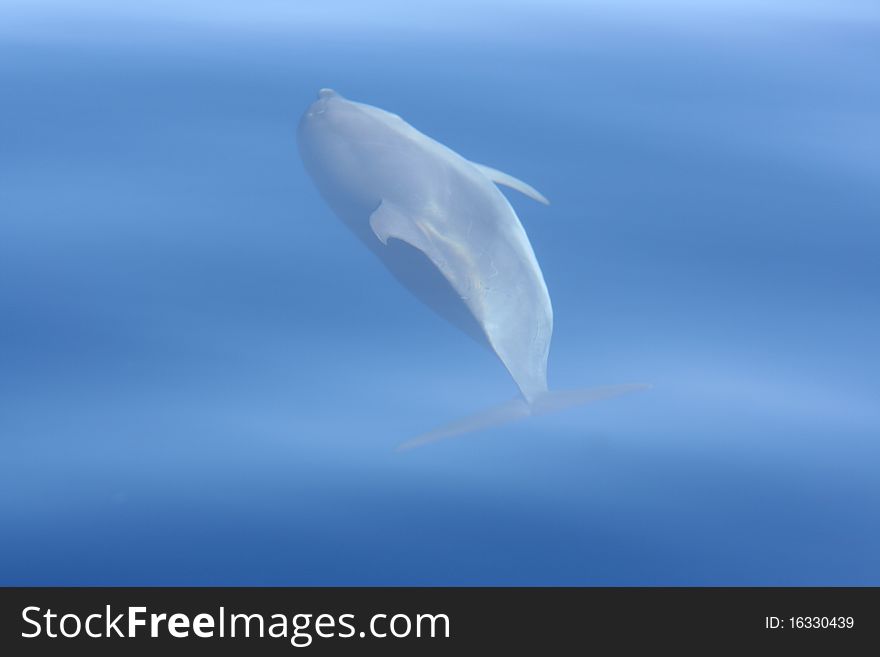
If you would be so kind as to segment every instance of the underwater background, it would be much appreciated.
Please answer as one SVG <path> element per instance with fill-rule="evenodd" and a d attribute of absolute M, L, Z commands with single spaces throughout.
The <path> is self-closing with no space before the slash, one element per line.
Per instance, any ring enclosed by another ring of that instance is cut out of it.
<path fill-rule="evenodd" d="M 871 0 L 439 2 L 0 1 L 0 585 L 880 585 L 880 4 Z M 399 453 L 393 447 L 416 434 L 513 397 L 517 390 L 498 360 L 412 298 L 332 215 L 305 174 L 296 149 L 296 123 L 321 86 L 391 111 L 463 155 L 520 177 L 551 199 L 548 208 L 509 192 L 541 264 L 556 312 L 549 381 L 554 389 L 646 381 L 652 390 Z"/>

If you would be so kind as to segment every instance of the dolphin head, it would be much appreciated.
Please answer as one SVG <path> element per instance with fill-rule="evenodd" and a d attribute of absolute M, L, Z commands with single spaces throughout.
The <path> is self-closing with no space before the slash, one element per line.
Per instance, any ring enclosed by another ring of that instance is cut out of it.
<path fill-rule="evenodd" d="M 303 118 L 315 119 L 323 116 L 334 102 L 340 100 L 345 100 L 342 96 L 333 90 L 328 88 L 323 88 L 318 91 L 317 98 L 307 109 Z"/>
<path fill-rule="evenodd" d="M 332 89 L 323 88 L 318 91 L 317 98 L 306 110 L 300 120 L 298 131 L 301 142 L 307 143 L 311 140 L 320 140 L 323 147 L 327 145 L 322 141 L 331 138 L 352 144 L 375 139 L 375 133 L 390 123 L 398 124 L 403 123 L 399 116 L 365 104 L 350 101 Z"/>
<path fill-rule="evenodd" d="M 303 160 L 310 172 L 325 170 L 347 150 L 347 141 L 346 116 L 351 111 L 345 106 L 350 104 L 342 96 L 331 89 L 323 88 L 318 91 L 316 100 L 310 104 L 301 117 L 297 131 L 298 146 Z"/>
<path fill-rule="evenodd" d="M 361 158 L 361 144 L 375 132 L 376 119 L 364 111 L 362 104 L 347 100 L 340 94 L 329 88 L 323 88 L 318 91 L 317 98 L 307 108 L 300 119 L 297 131 L 298 148 L 304 165 L 326 198 L 340 202 L 344 200 L 369 203 L 374 207 L 379 201 L 363 187 L 369 187 Z"/>
<path fill-rule="evenodd" d="M 352 118 L 356 115 L 355 104 L 347 100 L 340 94 L 330 88 L 323 88 L 318 91 L 317 98 L 306 110 L 301 117 L 298 130 L 300 137 L 310 134 L 316 135 L 324 133 L 345 133 L 352 122 Z"/>
<path fill-rule="evenodd" d="M 329 130 L 336 114 L 335 110 L 340 101 L 344 102 L 343 98 L 332 89 L 322 88 L 318 93 L 317 98 L 306 110 L 301 117 L 298 128 L 300 142 L 305 135 L 323 132 Z"/>

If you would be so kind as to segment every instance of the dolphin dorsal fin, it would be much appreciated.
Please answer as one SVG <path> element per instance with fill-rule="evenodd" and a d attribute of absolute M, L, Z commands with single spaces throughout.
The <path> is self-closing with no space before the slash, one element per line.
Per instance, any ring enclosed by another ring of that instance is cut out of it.
<path fill-rule="evenodd" d="M 477 163 L 471 162 L 475 167 L 496 184 L 503 185 L 516 190 L 525 195 L 545 205 L 549 205 L 548 199 L 530 185 L 510 175 L 496 169 Z"/>

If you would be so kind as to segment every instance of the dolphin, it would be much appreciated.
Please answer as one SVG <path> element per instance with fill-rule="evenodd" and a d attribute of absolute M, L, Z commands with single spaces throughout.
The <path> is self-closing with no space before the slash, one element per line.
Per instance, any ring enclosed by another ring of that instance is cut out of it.
<path fill-rule="evenodd" d="M 549 293 L 538 261 L 520 220 L 498 185 L 510 188 L 546 205 L 549 201 L 533 187 L 508 174 L 471 161 L 412 127 L 397 115 L 364 103 L 352 101 L 325 87 L 303 115 L 298 126 L 298 148 L 305 167 L 329 207 L 402 284 L 437 313 L 491 349 L 508 371 L 522 395 L 511 401 L 427 433 L 400 445 L 404 449 L 456 435 L 645 388 L 638 383 L 568 391 L 549 391 L 547 381 L 547 364 L 553 326 L 553 313 Z"/>

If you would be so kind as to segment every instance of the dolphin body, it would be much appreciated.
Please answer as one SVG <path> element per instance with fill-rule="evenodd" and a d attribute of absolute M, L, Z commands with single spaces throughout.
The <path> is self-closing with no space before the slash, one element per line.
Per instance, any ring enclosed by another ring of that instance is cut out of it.
<path fill-rule="evenodd" d="M 549 293 L 530 242 L 513 208 L 496 185 L 505 185 L 547 205 L 547 199 L 529 185 L 505 173 L 470 161 L 412 127 L 397 115 L 366 104 L 350 101 L 330 89 L 322 89 L 303 115 L 298 126 L 298 145 L 305 167 L 329 206 L 402 284 L 436 312 L 494 351 L 520 390 L 522 397 L 420 436 L 400 446 L 406 448 L 458 434 L 617 395 L 645 387 L 633 384 L 550 393 L 547 384 L 547 367 L 553 320 Z"/>

